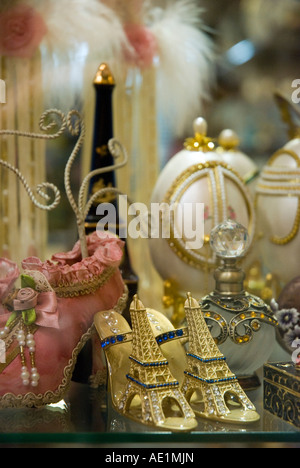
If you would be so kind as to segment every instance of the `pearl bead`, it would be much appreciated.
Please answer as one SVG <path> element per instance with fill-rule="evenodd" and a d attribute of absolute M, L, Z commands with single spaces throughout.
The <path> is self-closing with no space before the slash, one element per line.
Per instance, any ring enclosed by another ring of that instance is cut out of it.
<path fill-rule="evenodd" d="M 35 346 L 31 346 L 30 348 L 29 346 L 29 351 L 30 353 L 34 353 L 35 351 Z"/>
<path fill-rule="evenodd" d="M 222 147 L 230 149 L 235 148 L 240 145 L 238 144 L 240 143 L 238 135 L 232 130 L 230 129 L 224 129 L 220 134 L 219 139 L 219 143 Z"/>
<path fill-rule="evenodd" d="M 199 117 L 194 121 L 193 125 L 194 131 L 195 134 L 199 134 L 205 136 L 207 135 L 207 123 L 205 119 L 201 117 Z"/>
<path fill-rule="evenodd" d="M 4 327 L 0 332 L 0 336 L 3 337 L 7 336 L 10 331 L 9 327 Z"/>
<path fill-rule="evenodd" d="M 24 386 L 28 386 L 30 382 L 28 381 L 30 380 L 22 380 L 22 382 Z"/>
<path fill-rule="evenodd" d="M 26 342 L 21 340 L 17 340 L 19 341 L 19 346 L 20 346 L 24 347 L 26 344 Z"/>
<path fill-rule="evenodd" d="M 33 340 L 34 339 L 34 335 L 29 333 L 28 335 L 27 333 L 26 339 L 29 340 Z"/>
<path fill-rule="evenodd" d="M 32 387 L 37 387 L 38 385 L 38 381 L 32 381 L 31 384 Z"/>
<path fill-rule="evenodd" d="M 34 373 L 30 375 L 32 376 L 31 377 L 32 381 L 34 381 L 38 382 L 40 378 L 40 377 L 38 373 Z"/>
<path fill-rule="evenodd" d="M 23 380 L 28 380 L 30 375 L 28 371 L 23 371 L 21 374 L 22 381 Z"/>
<path fill-rule="evenodd" d="M 27 345 L 28 347 L 33 346 L 35 346 L 35 341 L 31 339 L 29 340 L 27 340 Z"/>

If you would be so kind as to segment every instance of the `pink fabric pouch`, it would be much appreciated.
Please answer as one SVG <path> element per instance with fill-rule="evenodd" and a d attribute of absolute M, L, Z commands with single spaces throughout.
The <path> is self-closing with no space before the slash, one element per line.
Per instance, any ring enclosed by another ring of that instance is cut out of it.
<path fill-rule="evenodd" d="M 2 278 L 0 282 L 1 301 L 0 310 L 0 320 L 2 351 L 2 357 L 0 365 L 0 407 L 37 407 L 60 401 L 68 389 L 79 353 L 90 338 L 97 346 L 93 364 L 92 383 L 102 382 L 106 371 L 102 360 L 101 349 L 93 325 L 93 317 L 98 311 L 112 309 L 122 312 L 127 302 L 127 292 L 119 268 L 123 253 L 123 241 L 106 233 L 99 236 L 96 232 L 87 238 L 89 257 L 82 260 L 79 242 L 71 252 L 54 255 L 51 261 L 43 262 L 34 256 L 23 261 L 24 274 L 21 279 L 24 287 L 7 296 L 18 276 L 18 268 L 13 264 L 3 259 Z M 27 365 L 29 374 L 38 371 L 39 379 L 34 385 L 30 380 L 24 384 L 21 375 Z M 22 349 L 20 345 L 20 328 L 26 334 L 33 335 L 34 349 L 25 343 Z M 8 269 L 5 277 L 4 263 Z"/>

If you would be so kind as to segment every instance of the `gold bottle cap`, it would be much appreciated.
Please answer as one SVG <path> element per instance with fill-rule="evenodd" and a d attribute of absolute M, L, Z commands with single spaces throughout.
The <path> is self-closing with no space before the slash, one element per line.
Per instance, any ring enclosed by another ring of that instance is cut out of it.
<path fill-rule="evenodd" d="M 115 85 L 115 80 L 110 69 L 106 63 L 102 63 L 99 67 L 94 80 L 94 84 L 97 85 Z"/>
<path fill-rule="evenodd" d="M 223 265 L 215 271 L 214 275 L 216 282 L 216 293 L 225 296 L 232 296 L 242 294 L 244 290 L 245 273 L 237 266 L 237 261 L 246 254 L 250 244 L 250 238 L 247 229 L 242 225 L 232 220 L 228 219 L 228 220 L 218 225 L 211 231 L 210 238 L 210 244 L 212 249 L 219 258 L 223 260 Z"/>
<path fill-rule="evenodd" d="M 215 145 L 212 138 L 207 137 L 207 123 L 205 119 L 201 117 L 196 118 L 193 123 L 194 134 L 194 138 L 188 138 L 185 140 L 184 147 L 189 151 L 200 151 L 204 152 L 211 151 L 215 148 Z"/>
<path fill-rule="evenodd" d="M 224 265 L 215 271 L 214 276 L 216 283 L 215 294 L 225 297 L 226 296 L 230 297 L 243 294 L 244 293 L 244 289 L 245 273 L 239 268 L 236 265 L 237 259 L 223 259 Z"/>

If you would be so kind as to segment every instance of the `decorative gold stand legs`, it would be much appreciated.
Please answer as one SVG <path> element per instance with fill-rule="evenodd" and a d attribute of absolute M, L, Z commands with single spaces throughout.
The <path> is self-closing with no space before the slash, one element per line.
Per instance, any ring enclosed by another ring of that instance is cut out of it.
<path fill-rule="evenodd" d="M 95 322 L 108 363 L 110 389 L 114 408 L 123 415 L 144 424 L 173 431 L 190 431 L 198 425 L 195 416 L 226 422 L 243 423 L 258 421 L 259 417 L 253 405 L 240 386 L 236 377 L 230 370 L 223 355 L 219 350 L 208 328 L 198 302 L 189 295 L 185 305 L 185 310 L 188 327 L 188 334 L 183 330 L 169 331 L 155 337 L 154 326 L 149 317 L 155 316 L 155 324 L 159 319 L 160 313 L 152 311 L 151 315 L 135 295 L 130 310 L 132 330 L 122 315 L 114 313 L 113 320 L 113 329 L 108 327 L 104 320 L 106 316 L 110 318 L 112 314 L 100 313 L 95 317 Z M 169 364 L 169 354 L 172 360 L 178 358 L 178 370 L 171 373 Z M 180 338 L 189 338 L 189 349 L 185 356 Z M 165 318 L 161 325 L 165 329 L 167 319 Z M 170 345 L 172 352 L 167 352 Z M 110 336 L 114 328 L 115 334 Z"/>
<path fill-rule="evenodd" d="M 132 333 L 128 336 L 128 329 L 125 329 L 126 335 L 119 334 L 114 337 L 102 337 L 102 346 L 105 350 L 110 372 L 110 388 L 115 409 L 125 416 L 145 424 L 173 431 L 189 431 L 198 426 L 193 412 L 179 388 L 179 383 L 173 376 L 170 370 L 168 361 L 163 355 L 152 331 L 146 309 L 135 295 L 130 310 L 132 329 Z M 119 365 L 120 360 L 125 358 L 124 354 L 127 350 L 122 345 L 132 339 L 132 346 L 126 358 L 130 363 L 129 370 L 126 374 L 126 381 L 119 399 L 115 397 L 120 392 L 116 389 L 122 370 Z M 100 316 L 96 320 L 96 327 L 102 334 L 104 328 L 99 320 Z M 120 315 L 118 326 L 125 319 Z M 120 357 L 120 343 L 123 348 L 123 355 Z"/>
<path fill-rule="evenodd" d="M 159 426 L 173 430 L 190 430 L 196 426 L 195 415 L 187 403 L 179 388 L 179 383 L 173 376 L 169 368 L 168 362 L 162 353 L 156 341 L 151 329 L 146 310 L 142 303 L 135 297 L 130 310 L 132 325 L 132 352 L 129 358 L 131 362 L 130 370 L 127 376 L 128 382 L 122 399 L 119 404 L 119 410 L 126 415 L 130 415 L 130 408 L 135 419 L 141 420 L 144 423 Z M 142 404 L 135 407 L 134 400 L 138 401 Z"/>

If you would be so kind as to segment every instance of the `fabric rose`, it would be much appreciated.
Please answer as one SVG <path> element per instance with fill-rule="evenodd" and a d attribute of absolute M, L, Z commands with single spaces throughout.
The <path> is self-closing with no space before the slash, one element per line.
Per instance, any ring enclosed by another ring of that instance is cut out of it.
<path fill-rule="evenodd" d="M 19 290 L 17 294 L 16 299 L 14 299 L 14 310 L 17 311 L 22 311 L 32 309 L 36 307 L 38 299 L 38 293 L 34 290 L 31 288 L 23 288 Z"/>
<path fill-rule="evenodd" d="M 9 9 L 0 14 L 0 55 L 24 58 L 31 58 L 38 47 L 47 31 L 46 25 L 41 15 L 33 8 L 27 5 L 20 5 Z"/>
<path fill-rule="evenodd" d="M 157 52 L 157 42 L 155 37 L 151 30 L 142 25 L 136 24 L 129 24 L 124 26 L 124 30 L 130 44 L 132 48 L 129 50 L 125 49 L 125 58 L 131 63 L 142 68 L 146 68 L 151 66 L 153 64 L 154 58 Z"/>
<path fill-rule="evenodd" d="M 26 313 L 25 318 L 40 326 L 52 328 L 59 328 L 59 322 L 57 302 L 56 296 L 54 292 L 49 292 L 39 293 L 31 288 L 22 288 L 17 293 L 16 297 L 13 302 L 14 311 L 9 320 L 13 320 L 18 312 Z"/>
<path fill-rule="evenodd" d="M 0 262 L 0 302 L 2 302 L 8 295 L 11 291 L 14 285 L 20 274 L 19 268 L 15 263 L 1 257 Z"/>

